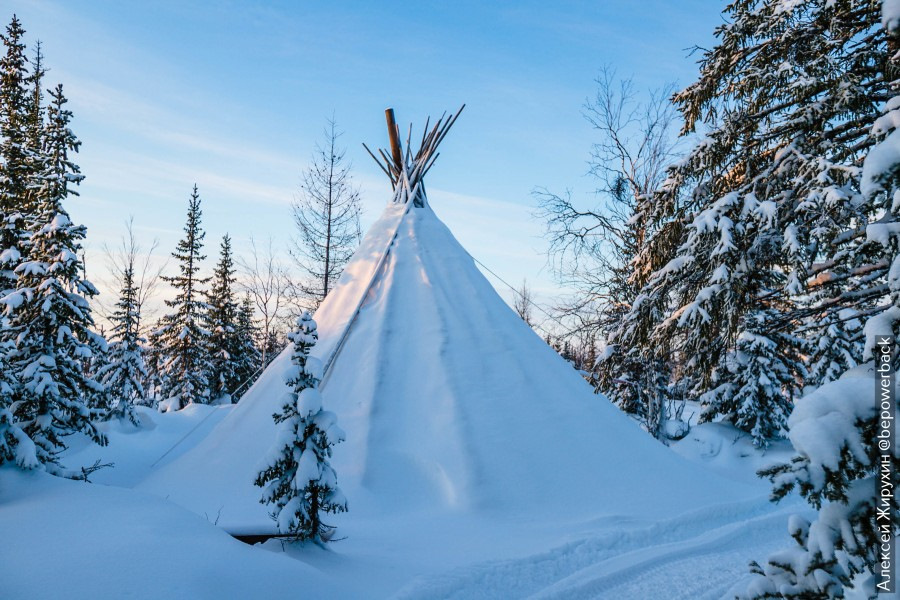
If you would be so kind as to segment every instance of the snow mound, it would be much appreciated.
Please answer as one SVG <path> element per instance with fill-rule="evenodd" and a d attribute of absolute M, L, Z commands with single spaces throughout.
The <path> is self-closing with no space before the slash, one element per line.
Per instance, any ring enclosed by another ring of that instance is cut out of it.
<path fill-rule="evenodd" d="M 590 386 L 502 301 L 462 247 L 430 209 L 391 205 L 370 231 L 337 286 L 317 312 L 319 342 L 312 352 L 327 365 L 358 305 L 360 312 L 321 388 L 325 409 L 335 412 L 348 440 L 336 447 L 332 463 L 349 501 L 350 512 L 334 520 L 401 512 L 474 512 L 592 514 L 676 514 L 691 508 L 758 495 L 760 490 L 722 479 L 672 454 L 602 397 L 593 394 Z M 139 487 L 168 498 L 200 514 L 220 512 L 220 525 L 232 531 L 273 527 L 253 480 L 277 434 L 271 415 L 279 410 L 285 393 L 284 374 L 291 368 L 289 351 L 277 358 L 231 413 L 196 447 L 150 475 Z M 703 487 L 688 483 L 703 480 Z"/>
<path fill-rule="evenodd" d="M 755 447 L 750 435 L 728 423 L 716 422 L 709 422 L 692 426 L 688 434 L 682 439 L 671 444 L 671 449 L 680 456 L 703 465 L 725 477 L 756 486 L 763 493 L 768 493 L 771 487 L 769 482 L 759 478 L 757 472 L 776 463 L 789 461 L 795 451 L 788 440 L 772 440 L 768 448 L 762 449 Z"/>
<path fill-rule="evenodd" d="M 252 548 L 235 540 L 203 518 L 157 498 L 120 488 L 64 480 L 39 471 L 27 472 L 5 467 L 0 468 L 0 530 L 10 543 L 0 544 L 4 598 L 55 599 L 94 599 L 108 594 L 137 599 L 176 598 L 225 598 L 296 597 L 298 588 L 315 597 L 342 596 L 340 584 L 328 579 L 314 568 L 285 556 Z"/>

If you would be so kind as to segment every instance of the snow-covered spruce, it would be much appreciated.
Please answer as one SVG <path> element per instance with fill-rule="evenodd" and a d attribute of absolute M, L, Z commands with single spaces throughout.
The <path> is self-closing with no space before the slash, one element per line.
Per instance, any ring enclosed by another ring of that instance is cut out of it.
<path fill-rule="evenodd" d="M 750 434 L 756 447 L 765 447 L 770 439 L 784 437 L 787 432 L 786 422 L 789 415 L 792 397 L 787 394 L 800 393 L 797 389 L 798 375 L 804 372 L 799 353 L 803 342 L 785 334 L 771 331 L 769 327 L 772 311 L 758 310 L 748 314 L 743 321 L 745 329 L 739 333 L 735 351 L 726 355 L 721 366 L 714 373 L 715 387 L 699 398 L 705 407 L 700 421 L 709 422 L 720 416 Z"/>
<path fill-rule="evenodd" d="M 0 465 L 8 461 L 27 469 L 40 467 L 35 449 L 34 444 L 17 423 L 11 411 L 11 406 L 14 399 L 15 381 L 6 361 L 10 348 L 11 342 L 0 348 Z"/>
<path fill-rule="evenodd" d="M 0 60 L 0 163 L 2 167 L 0 171 L 0 297 L 15 289 L 18 277 L 15 270 L 27 253 L 28 239 L 27 222 L 34 210 L 32 194 L 36 166 L 26 141 L 29 107 L 27 88 L 28 73 L 23 38 L 25 32 L 15 15 L 2 38 L 5 54 Z"/>
<path fill-rule="evenodd" d="M 134 282 L 134 264 L 130 263 L 125 266 L 122 276 L 122 287 L 116 309 L 110 319 L 113 325 L 111 335 L 113 339 L 105 356 L 105 363 L 97 370 L 97 377 L 106 388 L 106 418 L 126 419 L 136 425 L 141 424 L 134 410 L 135 404 L 145 404 L 145 395 L 143 383 L 148 377 L 144 359 L 143 341 L 138 332 L 139 320 L 138 291 Z"/>
<path fill-rule="evenodd" d="M 271 515 L 277 525 L 279 532 L 320 543 L 329 540 L 334 530 L 321 522 L 321 514 L 347 511 L 347 501 L 337 485 L 336 473 L 329 463 L 333 445 L 344 440 L 344 433 L 336 424 L 336 415 L 322 408 L 322 399 L 317 387 L 321 374 L 321 362 L 308 356 L 318 337 L 315 320 L 305 310 L 297 322 L 297 328 L 287 335 L 293 344 L 292 367 L 285 380 L 293 389 L 286 396 L 281 412 L 272 416 L 281 426 L 278 438 L 263 468 L 255 480 L 256 485 L 265 488 L 260 503 L 274 505 Z"/>
<path fill-rule="evenodd" d="M 238 345 L 236 351 L 232 356 L 232 365 L 236 379 L 239 383 L 237 388 L 232 391 L 232 400 L 236 402 L 249 388 L 260 373 L 262 357 L 261 353 L 255 342 L 258 335 L 258 328 L 254 319 L 254 307 L 250 296 L 247 292 L 239 305 L 236 322 L 237 338 Z"/>
<path fill-rule="evenodd" d="M 100 444 L 105 444 L 105 437 L 93 426 L 88 406 L 94 397 L 104 391 L 103 386 L 85 373 L 85 365 L 98 349 L 105 349 L 105 340 L 91 330 L 94 324 L 87 298 L 98 293 L 93 285 L 81 277 L 80 242 L 85 237 L 85 228 L 72 223 L 62 203 L 72 194 L 68 184 L 81 182 L 82 177 L 69 156 L 80 144 L 69 128 L 71 113 L 67 110 L 61 85 L 51 92 L 51 103 L 44 132 L 45 154 L 28 256 L 16 269 L 17 287 L 0 300 L 15 345 L 7 351 L 7 368 L 15 382 L 14 401 L 8 408 L 15 429 L 10 430 L 16 463 L 24 467 L 42 465 L 51 473 L 74 476 L 59 465 L 58 455 L 65 447 L 62 437 L 79 430 Z"/>
<path fill-rule="evenodd" d="M 201 228 L 200 196 L 195 184 L 190 199 L 184 238 L 180 240 L 172 256 L 178 261 L 180 274 L 170 277 L 164 277 L 177 291 L 175 298 L 165 302 L 173 311 L 161 318 L 160 328 L 153 334 L 152 339 L 159 353 L 156 374 L 159 380 L 161 399 L 159 405 L 161 411 L 178 410 L 191 403 L 207 404 L 211 401 L 209 385 L 210 362 L 208 354 L 210 332 L 203 327 L 209 305 L 203 300 L 200 288 L 209 278 L 199 278 L 200 262 L 206 258 L 202 253 L 203 240 L 205 233 Z"/>
<path fill-rule="evenodd" d="M 808 385 L 816 387 L 835 380 L 844 372 L 858 365 L 861 360 L 862 345 L 857 341 L 862 328 L 855 310 L 845 309 L 837 312 L 827 312 L 817 328 L 818 334 L 810 344 L 809 369 L 807 380 Z"/>
<path fill-rule="evenodd" d="M 843 598 L 846 588 L 857 584 L 868 598 L 875 595 L 871 575 L 879 565 L 880 532 L 876 528 L 875 481 L 879 474 L 876 431 L 880 417 L 897 418 L 896 406 L 881 413 L 873 403 L 875 382 L 873 376 L 858 377 L 866 368 L 858 367 L 800 400 L 790 418 L 790 438 L 798 453 L 792 461 L 760 472 L 774 483 L 774 499 L 781 499 L 795 487 L 819 512 L 813 524 L 795 516 L 789 528 L 798 546 L 770 557 L 764 567 L 752 562 L 755 575 L 749 586 L 738 594 L 738 598 Z M 866 342 L 863 359 L 871 359 L 875 335 L 897 334 L 900 317 L 900 174 L 900 97 L 896 81 L 890 89 L 895 95 L 885 103 L 884 113 L 871 128 L 871 138 L 879 141 L 870 147 L 863 165 L 858 204 L 880 218 L 865 228 L 865 241 L 859 247 L 879 256 L 888 268 L 886 279 L 890 302 L 880 302 L 881 313 L 867 319 L 863 332 Z M 895 38 L 900 34 L 900 13 L 895 2 L 884 2 L 881 23 L 886 34 Z M 889 496 L 894 537 L 900 528 L 896 495 Z M 897 448 L 893 448 L 893 473 L 900 467 Z M 890 59 L 896 68 L 896 55 Z"/>
<path fill-rule="evenodd" d="M 866 337 L 866 353 L 871 350 L 872 336 L 876 334 L 884 335 L 890 332 L 900 335 L 900 251 L 900 80 L 894 80 L 891 87 L 893 95 L 885 104 L 882 115 L 876 120 L 871 130 L 872 137 L 878 141 L 866 156 L 862 171 L 861 192 L 880 218 L 866 227 L 866 239 L 879 253 L 884 255 L 884 263 L 888 265 L 887 284 L 890 296 L 889 308 L 881 315 L 869 319 L 865 326 L 873 330 Z M 895 2 L 884 2 L 882 22 L 895 43 L 900 39 L 900 9 Z M 891 58 L 891 66 L 896 70 L 900 65 L 899 57 L 895 52 Z"/>
<path fill-rule="evenodd" d="M 791 461 L 762 470 L 759 474 L 773 481 L 773 500 L 780 500 L 795 488 L 819 512 L 812 524 L 797 515 L 789 521 L 789 534 L 798 542 L 795 547 L 771 555 L 765 564 L 750 563 L 754 577 L 735 595 L 742 600 L 771 598 L 808 599 L 843 598 L 847 589 L 853 586 L 862 587 L 866 597 L 874 597 L 874 587 L 870 576 L 879 563 L 880 534 L 876 524 L 876 478 L 879 473 L 877 442 L 877 423 L 881 415 L 873 401 L 875 381 L 870 369 L 860 366 L 798 401 L 789 421 L 790 439 L 797 453 Z M 890 498 L 895 536 L 900 526 L 896 497 Z M 899 455 L 894 447 L 894 473 L 900 466 Z"/>
<path fill-rule="evenodd" d="M 161 337 L 165 330 L 160 318 L 150 328 L 147 334 L 147 343 L 145 347 L 145 363 L 147 371 L 147 376 L 144 381 L 145 399 L 145 405 L 157 408 L 161 399 L 163 375 L 162 367 L 164 358 L 160 344 Z"/>
<path fill-rule="evenodd" d="M 235 280 L 235 270 L 233 262 L 230 236 L 226 234 L 222 240 L 220 258 L 213 275 L 212 285 L 207 297 L 208 306 L 207 319 L 207 327 L 210 333 L 209 339 L 210 373 L 209 385 L 212 392 L 212 399 L 217 400 L 230 397 L 240 383 L 235 359 L 239 358 L 241 342 L 237 322 L 239 308 L 235 298 L 233 287 Z"/>

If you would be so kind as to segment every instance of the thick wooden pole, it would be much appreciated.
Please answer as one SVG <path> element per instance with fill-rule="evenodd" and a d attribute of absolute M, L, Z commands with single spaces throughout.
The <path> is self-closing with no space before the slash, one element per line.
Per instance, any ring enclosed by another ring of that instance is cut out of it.
<path fill-rule="evenodd" d="M 385 114 L 389 135 L 391 151 L 396 168 L 396 170 L 399 174 L 403 166 L 402 159 L 402 152 L 399 137 L 398 129 L 395 120 L 394 112 L 392 108 L 385 109 Z"/>

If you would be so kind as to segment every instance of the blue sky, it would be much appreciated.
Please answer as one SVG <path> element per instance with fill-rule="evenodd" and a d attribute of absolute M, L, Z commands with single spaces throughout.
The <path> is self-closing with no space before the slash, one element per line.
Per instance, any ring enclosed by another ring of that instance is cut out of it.
<path fill-rule="evenodd" d="M 512 283 L 528 279 L 545 303 L 559 292 L 545 266 L 542 225 L 531 217 L 535 186 L 586 194 L 593 188 L 585 165 L 594 135 L 580 111 L 595 90 L 594 79 L 605 64 L 631 77 L 642 91 L 672 81 L 685 86 L 697 73 L 696 57 L 687 55 L 693 45 L 709 46 L 723 6 L 709 1 L 481 2 L 212 2 L 76 0 L 7 0 L 5 22 L 16 12 L 27 30 L 27 41 L 42 40 L 50 72 L 47 83 L 63 82 L 75 115 L 74 128 L 83 143 L 79 161 L 86 178 L 70 212 L 89 227 L 88 262 L 92 273 L 103 272 L 101 245 L 116 242 L 130 214 L 145 245 L 158 236 L 162 255 L 170 252 L 180 235 L 191 185 L 199 184 L 211 264 L 222 234 L 230 232 L 240 253 L 251 235 L 284 246 L 292 234 L 289 206 L 327 119 L 335 115 L 364 200 L 364 226 L 376 219 L 389 195 L 389 183 L 360 145 L 386 145 L 383 108 L 394 106 L 400 123 L 421 126 L 426 117 L 467 104 L 428 179 L 430 203 L 470 252 Z"/>

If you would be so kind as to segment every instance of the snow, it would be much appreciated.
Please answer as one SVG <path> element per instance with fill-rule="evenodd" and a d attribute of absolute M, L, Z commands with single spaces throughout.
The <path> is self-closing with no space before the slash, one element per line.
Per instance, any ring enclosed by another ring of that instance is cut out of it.
<path fill-rule="evenodd" d="M 237 541 L 205 519 L 162 499 L 125 489 L 70 481 L 37 471 L 24 472 L 3 466 L 0 470 L 0 527 L 5 539 L 18 542 L 0 544 L 4 598 L 55 599 L 64 597 L 69 600 L 92 599 L 103 596 L 137 598 L 224 598 L 297 597 L 298 587 L 312 596 L 346 595 L 340 582 L 332 580 L 310 566 L 278 554 L 258 551 Z"/>
<path fill-rule="evenodd" d="M 876 343 L 878 336 L 892 336 L 898 322 L 900 322 L 900 307 L 896 306 L 891 306 L 882 312 L 867 319 L 864 328 L 865 342 L 864 359 L 870 359 Z"/>
<path fill-rule="evenodd" d="M 892 223 L 874 223 L 866 225 L 866 236 L 867 240 L 877 242 L 887 248 L 890 246 L 890 237 L 900 236 L 900 222 L 894 222 Z"/>
<path fill-rule="evenodd" d="M 335 448 L 331 463 L 351 511 L 325 520 L 338 528 L 332 556 L 269 541 L 263 548 L 292 555 L 355 587 L 355 597 L 515 597 L 518 593 L 577 594 L 575 590 L 624 589 L 637 572 L 643 550 L 664 542 L 674 546 L 654 549 L 652 565 L 668 574 L 684 567 L 676 545 L 689 542 L 706 561 L 703 589 L 724 591 L 747 567 L 746 539 L 732 537 L 740 531 L 769 551 L 784 545 L 787 514 L 772 513 L 767 486 L 751 473 L 734 482 L 680 457 L 650 437 L 604 398 L 594 394 L 584 380 L 507 307 L 431 209 L 390 206 L 364 241 L 337 288 L 317 312 L 319 342 L 312 351 L 326 364 L 358 306 L 360 313 L 320 388 L 323 407 L 336 415 L 347 440 Z M 283 405 L 291 366 L 289 349 L 278 358 L 215 429 L 190 449 L 152 471 L 135 487 L 168 499 L 199 514 L 215 514 L 220 526 L 231 532 L 267 532 L 276 528 L 252 481 L 279 434 L 271 416 Z M 632 588 L 621 598 L 646 597 Z M 381 254 L 389 245 L 392 251 L 381 265 Z M 651 586 L 664 586 L 663 578 L 646 582 Z M 713 557 L 720 549 L 728 558 Z"/>
<path fill-rule="evenodd" d="M 322 398 L 320 392 L 314 388 L 307 388 L 302 390 L 297 399 L 297 412 L 304 418 L 311 414 L 319 411 L 322 407 Z"/>
<path fill-rule="evenodd" d="M 861 464 L 871 464 L 855 424 L 859 420 L 870 418 L 875 411 L 874 379 L 864 379 L 853 377 L 846 377 L 833 382 L 798 400 L 788 422 L 790 430 L 790 439 L 798 453 L 810 458 L 809 476 L 818 486 L 823 484 L 827 470 L 837 471 L 842 451 L 845 446 Z M 864 390 L 865 385 L 861 386 L 862 381 L 871 382 L 871 390 Z"/>
<path fill-rule="evenodd" d="M 304 489 L 310 481 L 316 481 L 319 477 L 319 472 L 318 461 L 315 453 L 311 448 L 303 452 L 298 462 L 298 465 L 293 484 L 294 489 L 299 491 Z"/>
<path fill-rule="evenodd" d="M 761 449 L 754 447 L 752 439 L 748 434 L 727 423 L 709 422 L 690 426 L 690 430 L 684 438 L 671 444 L 672 450 L 685 458 L 703 465 L 722 476 L 756 486 L 762 494 L 768 493 L 771 485 L 758 477 L 757 471 L 777 463 L 789 461 L 794 451 L 788 440 L 772 440 L 767 448 Z M 694 410 L 698 416 L 701 409 L 697 405 Z"/>
<path fill-rule="evenodd" d="M 17 264 L 21 257 L 21 254 L 16 247 L 8 247 L 3 250 L 0 254 L 0 264 Z"/>
<path fill-rule="evenodd" d="M 767 200 L 759 203 L 755 211 L 761 220 L 765 221 L 767 227 L 772 227 L 777 214 L 777 206 L 775 202 L 770 200 Z"/>
<path fill-rule="evenodd" d="M 900 129 L 894 129 L 880 142 L 871 148 L 864 161 L 860 186 L 860 191 L 866 196 L 870 196 L 883 189 L 883 182 L 900 162 Z M 884 119 L 897 111 L 892 111 L 880 118 L 877 125 L 881 126 L 885 125 Z"/>
<path fill-rule="evenodd" d="M 882 0 L 882 24 L 886 30 L 893 32 L 900 28 L 900 0 Z"/>

